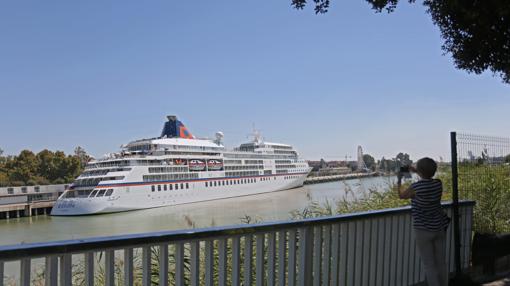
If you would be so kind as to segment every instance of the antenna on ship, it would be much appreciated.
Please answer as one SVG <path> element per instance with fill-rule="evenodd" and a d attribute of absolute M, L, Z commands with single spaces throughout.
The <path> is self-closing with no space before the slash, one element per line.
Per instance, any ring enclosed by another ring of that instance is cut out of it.
<path fill-rule="evenodd" d="M 223 132 L 219 131 L 217 133 L 216 131 L 214 143 L 218 145 L 222 145 L 222 143 L 224 136 Z"/>
<path fill-rule="evenodd" d="M 255 124 L 253 124 L 252 129 L 252 133 L 247 137 L 251 137 L 253 138 L 253 142 L 259 144 L 263 142 L 263 138 L 260 130 L 259 130 L 255 128 Z"/>

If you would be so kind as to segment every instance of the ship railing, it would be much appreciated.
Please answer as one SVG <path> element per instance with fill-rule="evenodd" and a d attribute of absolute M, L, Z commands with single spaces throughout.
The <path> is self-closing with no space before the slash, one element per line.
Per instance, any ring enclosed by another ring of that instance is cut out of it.
<path fill-rule="evenodd" d="M 409 207 L 397 208 L 308 219 L 184 230 L 146 233 L 51 242 L 22 244 L 0 247 L 0 278 L 0 285 L 7 285 L 9 279 L 18 285 L 36 284 L 36 279 L 43 279 L 38 283 L 50 285 L 258 285 L 413 285 L 425 281 L 424 272 L 416 246 L 413 232 Z M 462 250 L 461 262 L 464 269 L 469 265 L 472 220 L 474 201 L 462 201 L 460 205 L 460 223 Z M 449 270 L 453 271 L 453 237 L 451 226 L 447 232 L 447 263 Z M 444 207 L 450 216 L 452 211 L 451 204 L 447 202 Z"/>

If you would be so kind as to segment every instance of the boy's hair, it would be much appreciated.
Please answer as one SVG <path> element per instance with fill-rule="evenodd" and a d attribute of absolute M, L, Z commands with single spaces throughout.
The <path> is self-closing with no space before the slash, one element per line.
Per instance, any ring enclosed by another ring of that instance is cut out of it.
<path fill-rule="evenodd" d="M 426 157 L 417 161 L 417 170 L 420 175 L 425 179 L 431 179 L 435 174 L 437 170 L 437 165 L 436 163 L 433 159 Z"/>

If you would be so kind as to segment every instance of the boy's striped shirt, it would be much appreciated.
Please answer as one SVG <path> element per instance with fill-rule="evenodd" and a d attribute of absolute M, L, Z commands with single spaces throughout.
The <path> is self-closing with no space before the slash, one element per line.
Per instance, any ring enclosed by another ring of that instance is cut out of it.
<path fill-rule="evenodd" d="M 411 187 L 414 191 L 415 195 L 411 202 L 412 209 L 413 225 L 415 229 L 431 231 L 441 231 L 446 229 L 449 223 L 449 217 L 444 212 L 441 205 L 442 187 L 442 182 L 437 179 L 423 179 L 412 184 Z"/>

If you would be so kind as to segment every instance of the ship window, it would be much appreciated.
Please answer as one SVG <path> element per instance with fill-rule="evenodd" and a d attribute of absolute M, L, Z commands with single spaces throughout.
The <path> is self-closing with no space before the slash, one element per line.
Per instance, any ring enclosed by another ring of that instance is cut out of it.
<path fill-rule="evenodd" d="M 179 189 L 178 184 L 175 184 L 175 190 L 178 190 Z"/>
<path fill-rule="evenodd" d="M 161 185 L 158 185 L 158 191 L 161 191 Z"/>
<path fill-rule="evenodd" d="M 106 191 L 106 189 L 102 189 L 102 191 L 101 189 L 97 195 L 97 197 L 101 197 L 104 196 L 104 195 Z"/>
<path fill-rule="evenodd" d="M 164 189 L 164 191 L 167 191 L 167 185 L 165 185 L 167 184 L 163 185 Z"/>
<path fill-rule="evenodd" d="M 93 190 L 89 197 L 91 197 L 91 198 L 95 196 L 98 191 L 99 190 Z"/>
<path fill-rule="evenodd" d="M 105 196 L 111 196 L 113 192 L 113 189 L 108 189 L 105 194 Z"/>
<path fill-rule="evenodd" d="M 186 183 L 186 189 L 189 189 L 189 183 Z"/>
<path fill-rule="evenodd" d="M 217 182 L 215 180 L 214 182 L 214 186 L 216 187 L 217 186 Z"/>
<path fill-rule="evenodd" d="M 225 186 L 225 181 L 222 181 L 222 185 Z"/>
<path fill-rule="evenodd" d="M 208 187 L 208 182 L 205 182 L 205 187 Z"/>
<path fill-rule="evenodd" d="M 184 184 L 182 182 L 180 185 L 181 190 L 182 189 L 184 189 Z"/>
<path fill-rule="evenodd" d="M 153 185 L 151 187 L 153 193 L 155 190 L 155 186 Z"/>
<path fill-rule="evenodd" d="M 173 189 L 173 185 L 171 184 L 167 185 L 169 186 L 169 190 L 172 190 Z"/>

